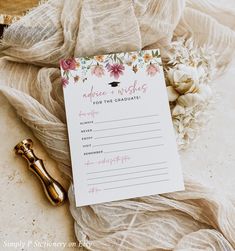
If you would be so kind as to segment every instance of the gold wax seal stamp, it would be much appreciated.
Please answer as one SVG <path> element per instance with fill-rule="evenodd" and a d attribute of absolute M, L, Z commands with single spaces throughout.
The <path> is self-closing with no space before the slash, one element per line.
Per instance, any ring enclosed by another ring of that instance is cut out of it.
<path fill-rule="evenodd" d="M 17 144 L 14 149 L 15 149 L 16 154 L 19 154 L 28 161 L 29 169 L 34 172 L 41 182 L 46 195 L 51 203 L 56 206 L 62 204 L 66 199 L 66 193 L 64 189 L 57 181 L 52 178 L 45 168 L 42 160 L 37 157 L 34 153 L 32 149 L 33 143 L 31 139 L 25 139 Z"/>

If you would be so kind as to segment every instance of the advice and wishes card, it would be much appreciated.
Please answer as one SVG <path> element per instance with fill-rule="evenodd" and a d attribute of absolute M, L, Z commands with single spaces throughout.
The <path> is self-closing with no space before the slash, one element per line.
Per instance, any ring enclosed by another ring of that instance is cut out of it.
<path fill-rule="evenodd" d="M 103 55 L 64 60 L 61 61 L 62 80 L 63 86 L 70 146 L 75 193 L 76 205 L 81 206 L 124 199 L 183 190 L 184 186 L 171 117 L 159 49 L 134 52 Z"/>

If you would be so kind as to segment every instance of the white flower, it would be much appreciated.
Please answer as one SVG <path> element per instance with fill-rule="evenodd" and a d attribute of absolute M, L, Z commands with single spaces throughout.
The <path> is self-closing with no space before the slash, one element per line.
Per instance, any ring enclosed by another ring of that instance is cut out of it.
<path fill-rule="evenodd" d="M 176 91 L 181 94 L 190 93 L 188 92 L 193 92 L 197 91 L 199 82 L 199 75 L 196 68 L 195 67 L 187 66 L 181 64 L 176 68 L 172 68 L 167 71 L 167 77 L 169 81 L 171 86 L 173 86 Z"/>
<path fill-rule="evenodd" d="M 167 86 L 168 101 L 169 100 L 171 102 L 173 102 L 179 97 L 179 93 L 171 86 Z"/>
<path fill-rule="evenodd" d="M 216 70 L 216 63 L 215 58 L 216 54 L 209 48 L 196 48 L 191 38 L 187 40 L 183 37 L 177 38 L 171 43 L 171 48 L 164 57 L 163 63 L 166 76 L 168 99 L 169 99 L 173 122 L 177 137 L 177 141 L 179 148 L 185 148 L 191 141 L 195 139 L 202 125 L 207 120 L 208 116 L 207 110 L 212 98 L 212 92 L 208 83 L 213 77 Z"/>

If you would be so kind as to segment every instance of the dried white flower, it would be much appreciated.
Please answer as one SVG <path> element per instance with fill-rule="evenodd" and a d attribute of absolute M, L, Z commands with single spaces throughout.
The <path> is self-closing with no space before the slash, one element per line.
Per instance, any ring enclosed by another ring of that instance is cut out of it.
<path fill-rule="evenodd" d="M 179 96 L 179 93 L 171 86 L 167 86 L 167 90 L 168 96 L 169 101 L 172 102 L 176 100 Z"/>
<path fill-rule="evenodd" d="M 173 119 L 173 123 L 177 134 L 177 141 L 180 149 L 186 146 L 196 137 L 201 126 L 205 120 L 205 114 L 212 97 L 212 90 L 208 84 L 212 79 L 216 71 L 215 62 L 215 53 L 209 48 L 198 48 L 194 46 L 192 39 L 185 40 L 184 36 L 173 41 L 167 55 L 164 59 L 163 62 L 167 85 L 167 90 Z"/>

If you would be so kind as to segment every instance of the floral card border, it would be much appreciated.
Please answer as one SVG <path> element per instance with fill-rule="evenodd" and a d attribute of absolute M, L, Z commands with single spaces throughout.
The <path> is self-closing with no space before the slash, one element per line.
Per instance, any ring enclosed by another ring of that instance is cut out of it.
<path fill-rule="evenodd" d="M 97 78 L 101 78 L 105 75 L 108 74 L 112 77 L 117 80 L 123 75 L 125 68 L 128 67 L 133 71 L 133 74 L 136 74 L 140 68 L 144 68 L 147 74 L 152 77 L 160 71 L 161 58 L 159 49 L 155 49 L 153 50 L 146 50 L 131 52 L 126 52 L 118 53 L 103 55 L 98 55 L 91 57 L 84 57 L 76 58 L 61 60 L 60 65 L 62 72 L 62 83 L 63 87 L 66 87 L 72 79 L 74 83 L 78 82 L 80 79 L 84 83 L 87 79 L 87 73 L 90 71 L 92 75 L 96 76 Z M 78 76 L 78 70 L 80 70 Z"/>

